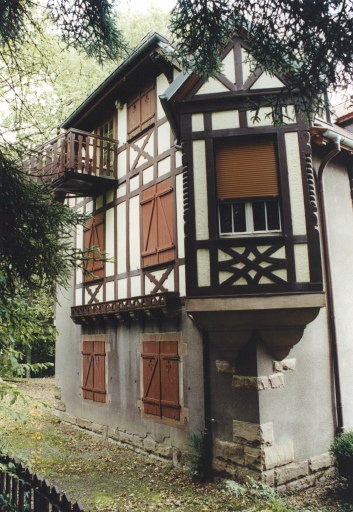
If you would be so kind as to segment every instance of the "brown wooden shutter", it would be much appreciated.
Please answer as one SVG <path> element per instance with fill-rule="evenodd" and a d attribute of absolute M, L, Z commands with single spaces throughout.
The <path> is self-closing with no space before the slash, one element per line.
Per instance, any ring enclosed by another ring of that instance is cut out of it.
<path fill-rule="evenodd" d="M 131 137 L 140 131 L 140 114 L 141 104 L 140 93 L 139 93 L 133 97 L 129 103 L 128 101 L 127 111 L 128 125 L 127 129 L 128 133 L 128 137 Z"/>
<path fill-rule="evenodd" d="M 155 92 L 153 84 L 151 82 L 141 93 L 141 131 L 146 127 L 153 122 L 155 115 Z"/>
<path fill-rule="evenodd" d="M 88 220 L 84 229 L 84 249 L 91 247 L 98 247 L 103 254 L 105 245 L 104 240 L 104 214 L 102 213 L 93 218 Z M 94 277 L 89 276 L 85 276 L 84 280 L 89 281 L 95 278 L 104 277 L 104 261 L 88 261 L 86 264 L 86 269 L 94 274 Z M 93 257 L 100 257 L 99 251 L 90 255 Z"/>
<path fill-rule="evenodd" d="M 83 399 L 89 399 L 93 400 L 93 373 L 94 369 L 93 352 L 93 342 L 89 341 L 83 341 L 83 349 L 82 353 L 83 357 L 83 383 L 82 387 L 83 391 Z"/>
<path fill-rule="evenodd" d="M 160 343 L 160 356 L 161 378 L 161 416 L 171 418 L 176 420 L 180 420 L 179 389 L 178 363 L 179 359 L 178 352 L 178 341 L 165 341 Z"/>
<path fill-rule="evenodd" d="M 217 192 L 218 199 L 240 199 L 260 197 L 277 197 L 279 194 L 277 172 L 277 165 L 275 145 L 273 140 L 269 138 L 261 138 L 254 140 L 254 138 L 250 141 L 234 142 L 225 144 L 218 148 L 216 152 Z"/>
<path fill-rule="evenodd" d="M 105 341 L 95 341 L 93 345 L 93 362 L 94 366 L 93 379 L 93 400 L 99 402 L 106 402 L 105 372 Z"/>
<path fill-rule="evenodd" d="M 143 383 L 144 395 L 142 399 L 144 406 L 144 413 L 161 416 L 160 401 L 160 373 L 159 350 L 159 343 L 152 341 L 145 342 L 143 342 L 143 351 L 142 355 L 143 363 Z"/>
<path fill-rule="evenodd" d="M 147 341 L 143 343 L 143 351 L 142 355 L 143 363 L 143 377 L 144 395 L 142 399 L 144 406 L 144 413 L 180 420 L 179 387 L 179 380 L 178 363 L 179 359 L 178 352 L 178 341 L 167 341 L 161 342 Z"/>
<path fill-rule="evenodd" d="M 169 261 L 175 258 L 175 250 L 173 226 L 173 189 L 171 185 L 171 179 L 168 179 L 145 190 L 142 194 L 141 206 L 142 210 L 142 262 L 143 266 L 148 266 Z"/>

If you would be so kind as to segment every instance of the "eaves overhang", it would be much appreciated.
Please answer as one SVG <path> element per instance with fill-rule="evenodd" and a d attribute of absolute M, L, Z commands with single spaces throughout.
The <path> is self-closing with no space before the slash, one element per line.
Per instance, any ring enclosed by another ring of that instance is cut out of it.
<path fill-rule="evenodd" d="M 158 49 L 163 52 L 171 48 L 169 40 L 164 36 L 157 32 L 151 32 L 142 41 L 122 63 L 95 89 L 61 125 L 60 127 L 64 129 L 68 129 L 72 127 L 76 127 L 81 120 L 91 109 L 96 107 L 107 95 L 111 93 L 126 81 L 126 77 L 134 70 L 137 65 L 150 56 L 151 52 Z"/>

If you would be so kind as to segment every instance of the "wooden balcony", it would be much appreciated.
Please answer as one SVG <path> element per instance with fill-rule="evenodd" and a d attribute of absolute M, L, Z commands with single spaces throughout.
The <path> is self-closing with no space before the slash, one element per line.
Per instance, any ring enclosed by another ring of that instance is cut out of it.
<path fill-rule="evenodd" d="M 66 132 L 38 147 L 25 156 L 23 160 L 24 170 L 33 180 L 50 184 L 56 194 L 62 195 L 67 193 L 76 196 L 97 196 L 117 185 L 117 154 L 118 144 L 116 140 L 94 134 L 73 129 Z"/>

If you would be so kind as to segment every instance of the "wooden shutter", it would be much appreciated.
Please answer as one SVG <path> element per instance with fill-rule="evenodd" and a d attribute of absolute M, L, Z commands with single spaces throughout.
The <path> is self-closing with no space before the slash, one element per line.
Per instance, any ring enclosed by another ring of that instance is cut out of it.
<path fill-rule="evenodd" d="M 161 416 L 171 418 L 176 420 L 180 420 L 179 389 L 178 363 L 179 359 L 178 352 L 178 341 L 165 341 L 160 343 L 160 357 L 161 379 Z"/>
<path fill-rule="evenodd" d="M 161 396 L 160 393 L 160 373 L 159 350 L 159 342 L 147 341 L 143 343 L 143 351 L 142 355 L 143 363 L 143 383 L 144 395 L 142 399 L 144 406 L 144 413 L 161 416 L 160 401 Z"/>
<path fill-rule="evenodd" d="M 82 385 L 83 393 L 83 399 L 89 399 L 93 400 L 93 373 L 94 369 L 93 356 L 93 342 L 89 341 L 83 341 L 83 349 L 82 353 L 83 357 L 83 387 Z"/>
<path fill-rule="evenodd" d="M 155 114 L 155 92 L 153 84 L 151 82 L 141 93 L 141 131 L 146 127 L 153 122 Z"/>
<path fill-rule="evenodd" d="M 128 104 L 127 110 L 128 124 L 127 130 L 128 132 L 128 137 L 131 137 L 140 131 L 140 112 L 141 104 L 140 93 L 136 94 Z"/>
<path fill-rule="evenodd" d="M 235 142 L 227 143 L 219 147 L 216 152 L 217 192 L 218 199 L 240 199 L 260 197 L 277 197 L 279 194 L 278 186 L 276 153 L 274 140 L 269 138 L 259 138 L 255 140 L 253 138 L 249 141 Z"/>
<path fill-rule="evenodd" d="M 106 402 L 105 373 L 105 341 L 95 341 L 93 344 L 93 362 L 94 366 L 93 379 L 93 400 L 99 402 Z"/>
<path fill-rule="evenodd" d="M 83 356 L 83 383 L 82 387 L 83 391 L 83 398 L 99 402 L 106 402 L 105 375 L 105 341 L 84 341 L 82 354 Z"/>
<path fill-rule="evenodd" d="M 171 185 L 171 179 L 168 179 L 145 190 L 142 194 L 141 209 L 142 207 L 142 266 L 148 266 L 169 261 L 175 258 L 175 249 L 173 227 L 173 189 Z"/>
<path fill-rule="evenodd" d="M 143 363 L 143 377 L 144 395 L 142 399 L 144 406 L 144 413 L 180 420 L 179 387 L 179 380 L 178 363 L 179 359 L 178 352 L 178 341 L 167 341 L 161 342 L 147 341 L 143 343 L 143 351 L 142 355 Z"/>
<path fill-rule="evenodd" d="M 102 254 L 105 246 L 104 241 L 104 214 L 102 213 L 93 218 L 88 220 L 84 229 L 84 249 L 91 247 L 98 247 Z M 84 280 L 89 281 L 95 278 L 99 278 L 104 276 L 104 261 L 88 261 L 86 264 L 86 269 L 94 274 L 94 276 L 85 276 Z M 100 254 L 98 250 L 97 252 L 91 254 L 90 256 L 99 258 Z"/>

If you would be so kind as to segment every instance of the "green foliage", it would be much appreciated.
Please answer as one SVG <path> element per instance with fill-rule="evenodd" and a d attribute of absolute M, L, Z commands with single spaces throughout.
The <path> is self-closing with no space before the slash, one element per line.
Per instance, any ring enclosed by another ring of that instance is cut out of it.
<path fill-rule="evenodd" d="M 353 430 L 351 430 L 340 434 L 331 445 L 330 450 L 336 459 L 338 470 L 341 476 L 346 478 L 350 487 L 353 492 Z"/>
<path fill-rule="evenodd" d="M 189 66 L 201 76 L 211 76 L 220 71 L 220 62 L 218 57 L 225 44 L 234 35 L 245 37 L 249 41 L 253 69 L 261 68 L 267 70 L 270 74 L 277 73 L 288 79 L 287 91 L 277 97 L 271 97 L 266 100 L 275 109 L 282 104 L 295 104 L 297 110 L 311 120 L 319 109 L 326 106 L 325 95 L 328 89 L 336 91 L 345 91 L 351 86 L 353 73 L 353 46 L 347 44 L 347 40 L 351 40 L 353 33 L 353 4 L 344 0 L 313 0 L 309 2 L 298 0 L 215 0 L 211 2 L 204 0 L 179 0 L 172 13 L 171 30 L 178 40 L 177 54 L 182 60 L 184 65 L 188 65 L 189 56 L 192 56 Z"/>

